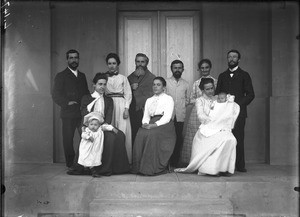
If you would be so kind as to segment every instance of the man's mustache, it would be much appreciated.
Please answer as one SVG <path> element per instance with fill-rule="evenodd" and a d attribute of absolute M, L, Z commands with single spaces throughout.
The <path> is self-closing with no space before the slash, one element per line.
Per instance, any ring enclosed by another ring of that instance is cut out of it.
<path fill-rule="evenodd" d="M 145 70 L 147 69 L 147 66 L 136 66 L 136 69 L 140 69 Z"/>

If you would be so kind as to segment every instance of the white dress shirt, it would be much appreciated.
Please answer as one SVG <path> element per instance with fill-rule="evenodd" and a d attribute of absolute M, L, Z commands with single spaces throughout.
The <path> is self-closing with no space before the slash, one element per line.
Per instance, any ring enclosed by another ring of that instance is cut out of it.
<path fill-rule="evenodd" d="M 166 78 L 167 85 L 167 89 L 166 93 L 170 95 L 173 99 L 175 104 L 174 114 L 176 115 L 176 120 L 179 122 L 184 122 L 185 118 L 186 111 L 186 107 L 189 103 L 189 83 L 185 80 L 181 78 L 177 81 L 173 76 L 167 79 Z"/>
<path fill-rule="evenodd" d="M 236 71 L 238 68 L 238 66 L 237 66 L 232 69 L 229 68 L 229 71 L 232 72 Z M 233 73 L 230 73 L 230 76 L 233 77 Z"/>
<path fill-rule="evenodd" d="M 143 117 L 142 122 L 142 124 L 149 124 L 151 117 L 155 116 L 156 115 L 162 115 L 161 119 L 155 122 L 158 126 L 163 125 L 169 123 L 172 117 L 173 112 L 174 108 L 174 102 L 173 98 L 165 93 L 161 93 L 160 95 L 155 95 L 150 98 L 148 98 L 145 104 L 145 108 Z"/>

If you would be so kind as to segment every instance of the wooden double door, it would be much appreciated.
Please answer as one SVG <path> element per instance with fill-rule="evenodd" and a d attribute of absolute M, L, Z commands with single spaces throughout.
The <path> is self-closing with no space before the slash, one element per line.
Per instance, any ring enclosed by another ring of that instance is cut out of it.
<path fill-rule="evenodd" d="M 197 64 L 199 60 L 200 50 L 199 12 L 195 11 L 166 11 L 162 12 L 158 11 L 152 12 L 119 12 L 119 17 L 118 48 L 120 56 L 122 62 L 120 70 L 122 74 L 128 75 L 135 70 L 135 64 L 134 60 L 137 53 L 145 53 L 150 59 L 148 67 L 153 74 L 161 76 L 165 78 L 170 77 L 172 74 L 170 67 L 171 62 L 176 59 L 183 61 L 185 70 L 184 69 L 183 78 L 187 80 L 191 85 L 198 76 L 197 69 Z"/>

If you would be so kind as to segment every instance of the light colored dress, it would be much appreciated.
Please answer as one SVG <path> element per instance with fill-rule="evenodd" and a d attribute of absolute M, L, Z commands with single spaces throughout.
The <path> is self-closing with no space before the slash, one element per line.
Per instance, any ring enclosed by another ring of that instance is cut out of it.
<path fill-rule="evenodd" d="M 197 117 L 196 107 L 194 106 L 197 98 L 198 99 L 201 95 L 202 97 L 202 92 L 199 86 L 200 83 L 202 78 L 212 78 L 214 81 L 215 88 L 217 84 L 217 79 L 216 79 L 209 75 L 209 76 L 205 77 L 201 77 L 201 78 L 194 82 L 191 93 L 190 98 L 190 104 L 192 104 L 192 109 L 190 114 L 187 118 L 186 116 L 187 122 L 186 131 L 182 148 L 180 160 L 181 163 L 188 164 L 190 160 L 192 148 L 192 143 L 195 135 L 200 125 L 200 121 Z"/>
<path fill-rule="evenodd" d="M 216 175 L 220 172 L 228 172 L 234 174 L 236 154 L 236 139 L 230 130 L 233 129 L 235 121 L 240 111 L 239 105 L 232 101 L 228 101 L 224 103 L 218 103 L 210 99 L 204 95 L 196 100 L 197 115 L 201 122 L 201 124 L 193 140 L 191 158 L 189 164 L 186 168 L 181 168 L 175 169 L 175 172 L 184 172 L 188 173 L 198 170 L 198 174 L 205 174 Z"/>
<path fill-rule="evenodd" d="M 128 157 L 129 162 L 131 165 L 132 159 L 132 138 L 131 140 L 132 135 L 131 131 L 130 116 L 126 119 L 123 118 L 123 114 L 126 107 L 128 110 L 132 99 L 132 94 L 130 85 L 128 79 L 124 75 L 118 74 L 112 76 L 108 78 L 106 89 L 106 95 L 112 97 L 114 105 L 113 115 L 112 118 L 112 122 L 111 124 L 120 130 L 125 134 L 125 145 Z"/>
<path fill-rule="evenodd" d="M 102 154 L 103 150 L 104 134 L 100 126 L 96 132 L 91 131 L 88 127 L 86 127 L 81 136 L 82 137 L 79 148 L 79 154 L 78 163 L 86 167 L 91 167 L 98 166 L 102 164 Z M 89 140 L 90 137 L 93 137 L 94 141 Z"/>

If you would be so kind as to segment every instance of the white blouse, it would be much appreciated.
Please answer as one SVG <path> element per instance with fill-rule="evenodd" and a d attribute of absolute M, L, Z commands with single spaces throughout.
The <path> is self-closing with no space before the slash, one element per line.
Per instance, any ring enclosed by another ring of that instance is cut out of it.
<path fill-rule="evenodd" d="M 169 123 L 172 118 L 172 116 L 174 108 L 174 101 L 172 97 L 164 93 L 159 94 L 161 95 L 155 95 L 150 98 L 148 98 L 145 104 L 145 108 L 143 117 L 142 122 L 144 124 L 149 124 L 151 117 L 157 115 L 163 115 L 160 120 L 156 121 L 157 126 L 163 125 Z"/>
<path fill-rule="evenodd" d="M 196 99 L 196 104 L 195 104 L 197 112 L 197 116 L 199 120 L 202 124 L 205 124 L 212 120 L 211 119 L 209 115 L 211 110 L 213 109 L 214 101 L 216 101 L 217 97 L 215 96 L 214 96 L 211 98 L 207 97 L 204 93 L 202 96 Z"/>
<path fill-rule="evenodd" d="M 124 95 L 125 103 L 125 108 L 129 108 L 130 105 L 132 100 L 132 93 L 130 85 L 128 79 L 123 75 L 119 74 L 108 78 L 106 89 L 106 94 L 122 94 Z"/>

